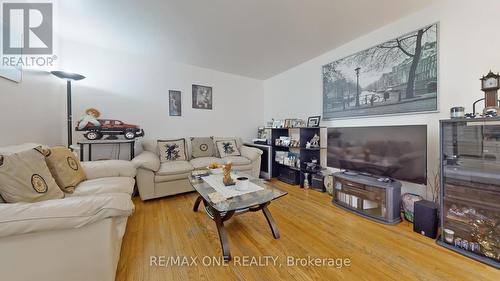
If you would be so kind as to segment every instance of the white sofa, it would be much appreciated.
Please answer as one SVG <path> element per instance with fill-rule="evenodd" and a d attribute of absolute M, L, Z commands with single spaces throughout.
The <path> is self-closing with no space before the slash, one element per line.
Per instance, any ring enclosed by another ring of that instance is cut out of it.
<path fill-rule="evenodd" d="M 188 161 L 174 161 L 161 163 L 158 148 L 157 140 L 145 140 L 142 142 L 143 152 L 132 160 L 138 169 L 137 172 L 137 184 L 140 196 L 142 200 L 146 200 L 178 194 L 193 191 L 191 184 L 189 182 L 188 178 L 193 170 L 205 168 L 214 162 L 221 164 L 231 161 L 233 165 L 233 170 L 251 175 L 255 177 L 259 177 L 262 151 L 252 147 L 244 146 L 240 138 L 220 138 L 214 137 L 214 140 L 223 139 L 235 139 L 242 156 L 216 157 L 207 157 L 193 158 L 190 138 L 185 138 Z"/>
<path fill-rule="evenodd" d="M 79 184 L 73 194 L 67 194 L 64 199 L 50 200 L 34 203 L 0 203 L 0 279 L 12 281 L 40 280 L 63 281 L 85 281 L 89 280 L 114 281 L 120 253 L 122 239 L 125 231 L 128 217 L 133 213 L 134 207 L 131 197 L 134 187 L 136 170 L 131 162 L 126 161 L 108 160 L 110 161 L 81 162 L 86 174 L 87 180 Z M 1 154 L 21 151 L 33 145 L 0 148 Z"/>

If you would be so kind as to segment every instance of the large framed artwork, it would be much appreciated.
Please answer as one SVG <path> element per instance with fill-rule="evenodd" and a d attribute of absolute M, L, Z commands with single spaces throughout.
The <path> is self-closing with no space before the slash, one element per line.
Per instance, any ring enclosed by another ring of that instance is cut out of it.
<path fill-rule="evenodd" d="M 438 24 L 433 24 L 357 53 L 323 66 L 323 118 L 327 119 L 371 116 L 380 115 L 422 112 L 434 112 L 438 110 Z"/>
<path fill-rule="evenodd" d="M 197 85 L 193 84 L 192 87 L 192 108 L 197 109 L 205 109 L 212 110 L 213 105 L 212 94 L 212 87 Z"/>

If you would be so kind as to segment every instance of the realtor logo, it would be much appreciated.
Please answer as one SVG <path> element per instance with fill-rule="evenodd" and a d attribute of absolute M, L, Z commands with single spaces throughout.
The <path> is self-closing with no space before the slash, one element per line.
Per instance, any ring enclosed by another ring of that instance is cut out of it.
<path fill-rule="evenodd" d="M 3 17 L 4 21 L 3 28 L 3 55 L 50 55 L 53 51 L 53 14 L 52 3 L 3 3 Z"/>

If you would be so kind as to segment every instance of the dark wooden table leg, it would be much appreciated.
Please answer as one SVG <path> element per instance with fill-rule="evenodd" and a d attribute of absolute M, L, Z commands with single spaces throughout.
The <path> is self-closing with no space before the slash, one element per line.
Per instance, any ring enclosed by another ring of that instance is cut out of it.
<path fill-rule="evenodd" d="M 202 196 L 199 195 L 196 200 L 194 205 L 193 210 L 195 212 L 197 212 L 200 204 L 203 199 Z"/>
<path fill-rule="evenodd" d="M 280 234 L 277 226 L 268 208 L 267 209 L 268 204 L 264 205 L 266 206 L 263 206 L 262 210 L 271 229 L 274 237 L 275 239 L 279 239 L 280 238 Z"/>
<path fill-rule="evenodd" d="M 80 144 L 80 161 L 84 161 L 84 151 L 83 153 L 84 145 L 82 144 Z"/>
<path fill-rule="evenodd" d="M 214 214 L 214 218 L 217 228 L 222 249 L 223 253 L 224 260 L 226 261 L 230 261 L 231 257 L 229 245 L 224 227 L 223 220 L 223 218 L 219 212 L 212 208 L 213 214 Z"/>
<path fill-rule="evenodd" d="M 89 150 L 88 151 L 88 161 L 92 161 L 92 146 L 89 142 L 88 146 Z"/>
<path fill-rule="evenodd" d="M 133 141 L 132 143 L 131 141 L 130 154 L 130 160 L 132 160 L 135 156 L 135 141 Z"/>

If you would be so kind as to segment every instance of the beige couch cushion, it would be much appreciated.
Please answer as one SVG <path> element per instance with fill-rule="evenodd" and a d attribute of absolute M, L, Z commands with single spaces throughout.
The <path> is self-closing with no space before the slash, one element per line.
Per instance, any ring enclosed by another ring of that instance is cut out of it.
<path fill-rule="evenodd" d="M 141 168 L 149 170 L 155 172 L 159 170 L 161 164 L 158 155 L 153 153 L 149 151 L 143 151 L 142 153 L 135 157 L 132 161 L 132 162 L 136 168 Z"/>
<path fill-rule="evenodd" d="M 64 197 L 64 193 L 60 189 L 50 172 L 45 161 L 45 157 L 38 149 L 31 149 L 17 153 L 0 156 L 0 193 L 6 202 L 12 203 L 21 202 L 35 202 L 53 199 L 59 199 Z"/>
<path fill-rule="evenodd" d="M 182 174 L 190 172 L 194 170 L 193 166 L 187 161 L 168 161 L 170 162 L 165 162 L 160 165 L 160 169 L 156 173 L 156 175 L 164 176 L 171 175 Z"/>
<path fill-rule="evenodd" d="M 169 175 L 155 175 L 154 178 L 154 182 L 157 183 L 168 182 L 178 180 L 187 180 L 191 174 L 191 171 L 189 171 L 189 172 L 177 174 Z"/>
<path fill-rule="evenodd" d="M 97 194 L 120 193 L 125 193 L 131 195 L 133 192 L 135 182 L 134 178 L 128 177 L 107 177 L 103 178 L 99 178 L 85 181 L 79 184 L 71 196 L 85 196 Z"/>
<path fill-rule="evenodd" d="M 213 157 L 215 154 L 213 138 L 211 137 L 193 137 L 190 139 L 191 145 L 191 154 L 192 158 L 207 157 Z"/>
<path fill-rule="evenodd" d="M 4 204 L 0 205 L 0 238 L 5 237 L 14 238 L 13 235 L 46 231 L 54 231 L 68 229 L 77 229 L 110 217 L 125 217 L 131 215 L 134 209 L 133 202 L 128 194 L 107 194 L 90 196 L 66 198 L 62 200 L 51 200 L 43 202 Z M 69 242 L 61 240 L 53 240 L 59 245 L 54 245 L 55 253 L 37 252 L 37 248 L 31 249 L 33 253 L 41 258 L 47 258 L 51 259 L 62 245 Z M 41 240 L 34 236 L 28 239 L 36 241 L 49 241 L 46 239 Z M 73 241 L 77 247 L 90 247 L 90 245 L 78 245 L 79 241 Z M 54 280 L 43 278 L 45 275 L 37 280 Z M 5 279 L 2 275 L 2 280 L 13 280 L 11 279 Z M 24 280 L 35 280 L 37 279 L 21 279 Z M 72 250 L 69 245 L 68 251 Z M 103 231 L 103 236 L 107 233 Z M 66 278 L 66 280 L 71 280 L 71 278 Z"/>
<path fill-rule="evenodd" d="M 158 140 L 158 147 L 160 154 L 160 162 L 179 161 L 184 161 L 188 160 L 188 158 L 185 139 L 177 139 L 175 140 Z"/>
<path fill-rule="evenodd" d="M 227 140 L 223 141 L 217 141 L 216 143 L 216 147 L 220 156 L 221 157 L 236 156 L 240 156 L 241 154 L 238 147 L 237 148 L 236 140 Z"/>
<path fill-rule="evenodd" d="M 87 180 L 108 177 L 128 177 L 132 178 L 136 176 L 137 169 L 131 161 L 119 160 L 104 160 L 100 161 L 94 161 L 80 162 L 85 172 Z"/>
<path fill-rule="evenodd" d="M 229 161 L 231 161 L 233 165 L 233 166 L 250 165 L 252 161 L 247 158 L 242 156 L 229 156 L 227 157 L 223 157 L 222 160 L 225 164 L 226 163 Z"/>
<path fill-rule="evenodd" d="M 217 141 L 222 141 L 235 140 L 236 142 L 237 147 L 239 150 L 243 146 L 243 142 L 242 142 L 241 138 L 237 137 L 213 137 L 214 143 L 215 145 Z M 220 155 L 217 148 L 216 150 L 215 148 L 215 155 L 216 157 L 220 157 Z"/>
<path fill-rule="evenodd" d="M 46 150 L 46 162 L 49 169 L 55 180 L 58 185 L 64 192 L 73 193 L 77 185 L 83 181 L 86 180 L 86 176 L 81 165 L 79 160 L 68 148 L 64 147 L 54 147 Z"/>
<path fill-rule="evenodd" d="M 245 172 L 245 174 L 252 175 L 252 171 L 253 167 L 250 163 L 249 165 L 233 165 L 232 170 L 235 171 L 241 172 Z"/>
<path fill-rule="evenodd" d="M 223 162 L 220 158 L 210 157 L 203 157 L 199 158 L 196 158 L 191 160 L 190 162 L 192 166 L 196 169 L 203 169 L 208 167 L 211 163 L 215 163 L 222 164 Z"/>

